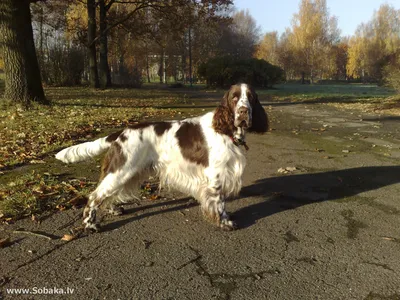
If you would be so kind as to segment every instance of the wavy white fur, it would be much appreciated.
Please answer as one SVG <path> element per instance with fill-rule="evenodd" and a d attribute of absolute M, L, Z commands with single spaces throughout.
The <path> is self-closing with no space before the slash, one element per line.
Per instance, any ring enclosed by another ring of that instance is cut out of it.
<path fill-rule="evenodd" d="M 99 155 L 109 149 L 111 143 L 106 141 L 107 136 L 91 142 L 88 142 L 66 148 L 61 151 L 57 153 L 55 157 L 65 163 L 73 163 L 83 161 L 88 159 Z"/>

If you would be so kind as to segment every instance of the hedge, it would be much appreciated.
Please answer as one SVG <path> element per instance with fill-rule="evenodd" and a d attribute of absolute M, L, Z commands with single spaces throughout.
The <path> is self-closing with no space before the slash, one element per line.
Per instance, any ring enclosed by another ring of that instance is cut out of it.
<path fill-rule="evenodd" d="M 200 65 L 198 69 L 198 75 L 203 79 L 207 81 L 207 85 L 212 86 L 224 87 L 230 85 L 240 82 L 244 82 L 257 87 L 269 87 L 285 80 L 284 71 L 279 67 L 271 64 L 264 60 L 255 58 L 238 60 L 228 56 L 220 57 L 213 58 Z"/>

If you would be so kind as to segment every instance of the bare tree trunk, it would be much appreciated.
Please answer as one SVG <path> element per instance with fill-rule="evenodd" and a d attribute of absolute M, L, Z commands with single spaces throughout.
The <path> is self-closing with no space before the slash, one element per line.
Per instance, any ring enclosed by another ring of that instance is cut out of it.
<path fill-rule="evenodd" d="M 30 0 L 24 0 L 16 1 L 10 0 L 0 0 L 0 46 L 2 50 L 5 63 L 5 92 L 4 97 L 14 102 L 22 104 L 24 106 L 29 106 L 32 101 L 36 101 L 42 104 L 49 104 L 49 102 L 45 97 L 41 81 L 40 72 L 34 44 L 30 10 Z"/>
<path fill-rule="evenodd" d="M 150 77 L 150 71 L 149 60 L 149 56 L 147 50 L 146 53 L 146 64 L 147 80 L 149 84 L 151 82 Z"/>
<path fill-rule="evenodd" d="M 313 68 L 311 68 L 310 75 L 310 81 L 312 85 L 314 82 L 314 75 Z"/>
<path fill-rule="evenodd" d="M 107 9 L 104 0 L 99 0 L 100 16 L 99 24 L 100 28 L 99 51 L 99 78 L 101 87 L 111 87 L 111 78 L 110 71 L 108 63 L 108 38 L 106 30 L 107 26 Z"/>
<path fill-rule="evenodd" d="M 39 36 L 40 40 L 39 41 L 39 51 L 38 60 L 39 66 L 41 70 L 41 73 L 43 77 L 45 82 L 47 81 L 46 79 L 47 77 L 45 73 L 44 62 L 44 52 L 43 48 L 44 34 L 43 30 L 44 16 L 44 11 L 42 5 L 40 8 L 40 12 Z"/>
<path fill-rule="evenodd" d="M 88 43 L 87 48 L 88 46 L 89 67 L 90 69 L 89 74 L 89 78 L 90 86 L 94 88 L 99 88 L 99 80 L 97 66 L 97 59 L 96 46 L 94 40 L 96 36 L 96 5 L 95 0 L 87 0 L 88 25 Z"/>
<path fill-rule="evenodd" d="M 162 60 L 163 66 L 163 83 L 165 84 L 167 83 L 166 72 L 166 56 L 164 50 L 163 52 L 163 62 Z"/>
<path fill-rule="evenodd" d="M 186 45 L 184 44 L 182 52 L 182 67 L 183 79 L 183 83 L 185 84 L 187 83 L 186 76 L 186 62 L 187 58 L 185 48 L 186 50 Z"/>
<path fill-rule="evenodd" d="M 29 2 L 25 5 L 22 5 L 22 13 L 20 17 L 23 19 L 24 29 L 23 37 L 25 44 L 24 46 L 26 50 L 27 56 L 27 67 L 26 72 L 28 87 L 28 92 L 31 99 L 36 102 L 47 105 L 51 102 L 47 99 L 46 99 L 42 85 L 39 63 L 37 58 L 36 51 L 33 34 L 32 22 L 30 8 L 29 3 L 31 2 L 26 0 L 22 2 Z"/>
<path fill-rule="evenodd" d="M 160 64 L 159 71 L 159 75 L 160 83 L 161 83 L 165 82 L 163 81 L 164 69 L 164 49 L 161 49 Z"/>
<path fill-rule="evenodd" d="M 191 37 L 191 29 L 189 26 L 189 36 L 188 34 L 189 42 L 188 40 L 189 44 L 189 75 L 190 85 L 192 88 L 193 83 L 192 74 L 192 54 Z"/>

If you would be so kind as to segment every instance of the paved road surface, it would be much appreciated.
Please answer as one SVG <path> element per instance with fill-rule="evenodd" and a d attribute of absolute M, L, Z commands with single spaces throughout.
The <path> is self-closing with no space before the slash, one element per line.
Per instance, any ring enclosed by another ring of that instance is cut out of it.
<path fill-rule="evenodd" d="M 227 204 L 240 229 L 233 232 L 222 232 L 205 222 L 196 203 L 182 196 L 167 194 L 166 201 L 146 201 L 126 207 L 127 214 L 121 217 L 105 217 L 103 232 L 68 242 L 58 240 L 71 227 L 80 223 L 81 211 L 72 210 L 51 215 L 40 224 L 25 220 L 1 228 L 3 235 L 11 234 L 13 245 L 0 250 L 0 292 L 2 297 L 16 299 L 6 291 L 11 288 L 30 288 L 31 292 L 74 289 L 73 294 L 55 297 L 64 299 L 400 299 L 400 118 L 387 118 L 340 111 L 323 105 L 279 104 L 266 105 L 271 118 L 272 132 L 263 136 L 248 135 L 248 164 L 244 177 L 244 186 L 240 198 Z M 18 228 L 41 231 L 58 238 L 50 241 L 39 237 L 14 234 L 10 232 Z M 17 299 L 51 299 L 42 295 L 29 295 Z M 69 168 L 49 159 L 49 167 Z M 83 166 L 97 173 L 96 165 L 90 162 Z M 296 170 L 279 173 L 277 169 L 295 166 Z"/>

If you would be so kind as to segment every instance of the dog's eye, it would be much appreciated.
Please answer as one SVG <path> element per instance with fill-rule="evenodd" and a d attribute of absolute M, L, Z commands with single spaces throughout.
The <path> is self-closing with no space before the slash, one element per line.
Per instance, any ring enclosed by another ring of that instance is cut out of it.
<path fill-rule="evenodd" d="M 239 98 L 235 97 L 232 99 L 233 103 L 237 104 L 238 100 L 238 99 Z"/>

